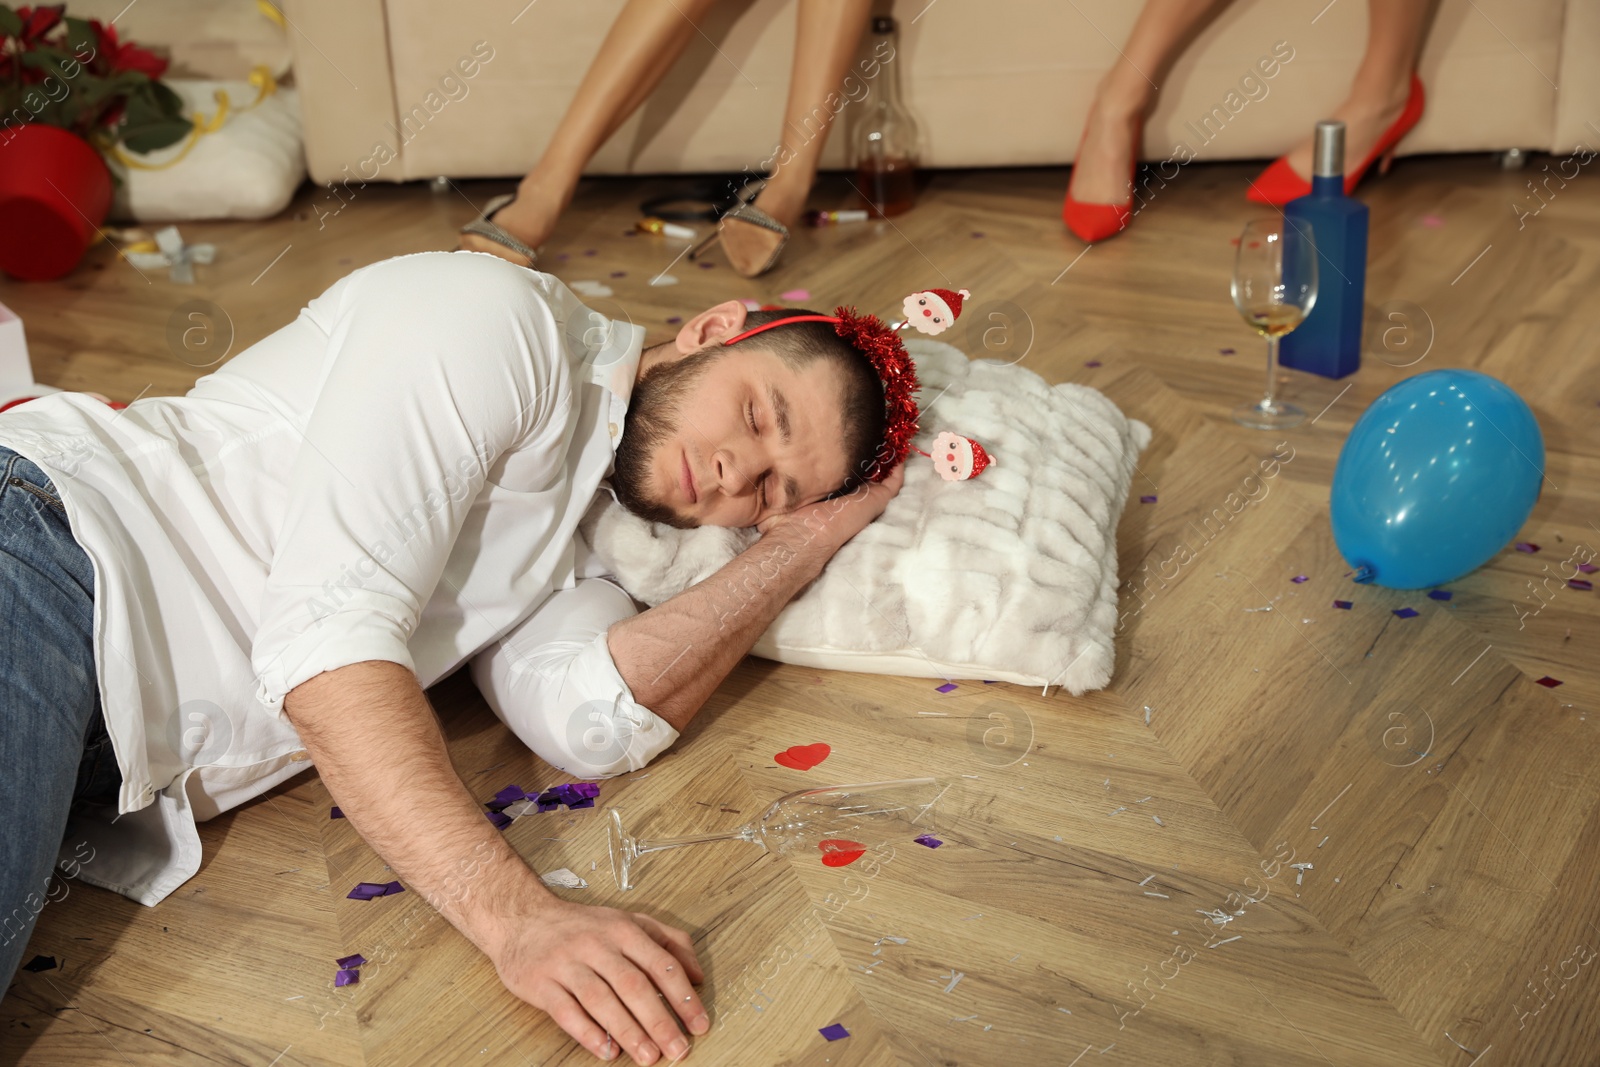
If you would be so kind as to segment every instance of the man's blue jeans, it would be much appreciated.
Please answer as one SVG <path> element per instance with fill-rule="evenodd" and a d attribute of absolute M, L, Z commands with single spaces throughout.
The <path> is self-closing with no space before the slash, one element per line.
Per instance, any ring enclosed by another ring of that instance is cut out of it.
<path fill-rule="evenodd" d="M 17 970 L 40 911 L 66 887 L 55 867 L 71 809 L 80 798 L 113 799 L 121 788 L 121 776 L 102 716 L 93 646 L 94 579 L 92 563 L 75 540 L 54 485 L 36 465 L 9 449 L 0 446 L 0 964 L 0 998 Z"/>

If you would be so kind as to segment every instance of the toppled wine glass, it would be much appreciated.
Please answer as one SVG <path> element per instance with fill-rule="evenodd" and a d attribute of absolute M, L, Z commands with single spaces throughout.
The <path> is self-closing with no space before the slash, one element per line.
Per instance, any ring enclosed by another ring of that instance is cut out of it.
<path fill-rule="evenodd" d="M 865 850 L 931 833 L 938 808 L 953 786 L 950 780 L 929 777 L 801 790 L 780 797 L 757 819 L 737 829 L 721 833 L 641 841 L 624 829 L 621 812 L 614 808 L 609 811 L 609 848 L 614 877 L 621 890 L 633 889 L 633 866 L 641 855 L 694 844 L 722 841 L 747 841 L 784 856 L 816 848 L 825 864 L 838 867 L 853 861 Z"/>

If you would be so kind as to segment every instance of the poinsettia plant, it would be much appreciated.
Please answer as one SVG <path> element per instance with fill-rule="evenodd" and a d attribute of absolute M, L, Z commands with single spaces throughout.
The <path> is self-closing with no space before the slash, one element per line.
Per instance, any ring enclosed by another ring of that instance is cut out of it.
<path fill-rule="evenodd" d="M 5 138 L 20 125 L 37 122 L 71 131 L 103 151 L 119 143 L 140 154 L 175 144 L 188 134 L 194 124 L 182 116 L 183 99 L 159 80 L 167 68 L 167 60 L 130 42 L 120 41 L 114 26 L 66 16 L 63 5 L 12 8 L 0 3 L 0 136 Z"/>

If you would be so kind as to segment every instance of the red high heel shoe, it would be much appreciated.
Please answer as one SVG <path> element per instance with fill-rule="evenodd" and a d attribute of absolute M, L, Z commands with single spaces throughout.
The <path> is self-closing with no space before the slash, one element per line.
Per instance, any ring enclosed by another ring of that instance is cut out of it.
<path fill-rule="evenodd" d="M 1379 160 L 1379 174 L 1386 174 L 1390 168 L 1398 142 L 1419 122 L 1425 106 L 1424 87 L 1418 76 L 1413 72 L 1407 102 L 1400 116 L 1384 133 L 1370 154 L 1355 168 L 1344 176 L 1344 190 L 1347 195 L 1351 193 L 1374 162 Z M 1274 161 L 1254 180 L 1247 194 L 1248 199 L 1254 202 L 1278 206 L 1311 192 L 1311 183 L 1293 170 L 1286 155 Z"/>
<path fill-rule="evenodd" d="M 1118 233 L 1127 227 L 1132 217 L 1132 191 L 1136 183 L 1139 150 L 1142 143 L 1142 116 L 1135 125 L 1132 162 L 1130 168 L 1129 199 L 1118 204 L 1096 203 L 1079 201 L 1072 197 L 1070 180 L 1062 211 L 1063 221 L 1072 233 L 1087 243 L 1095 243 Z M 1088 125 L 1080 139 L 1075 159 L 1081 158 L 1083 141 Z"/>

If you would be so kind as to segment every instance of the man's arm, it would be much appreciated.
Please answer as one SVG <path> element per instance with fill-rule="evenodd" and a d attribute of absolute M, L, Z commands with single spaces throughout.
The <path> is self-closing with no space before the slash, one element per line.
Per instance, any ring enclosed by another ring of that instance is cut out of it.
<path fill-rule="evenodd" d="M 852 493 L 780 516 L 764 530 L 762 538 L 710 577 L 657 606 L 613 625 L 606 636 L 613 660 L 636 700 L 680 732 L 788 602 L 818 576 L 826 562 L 842 545 L 879 515 L 904 482 L 903 463 L 881 483 L 860 486 Z"/>
<path fill-rule="evenodd" d="M 704 979 L 687 934 L 644 915 L 569 903 L 551 894 L 490 822 L 453 768 L 439 724 L 415 676 L 402 665 L 385 661 L 364 661 L 319 674 L 290 691 L 283 707 L 332 794 L 354 827 L 402 879 L 490 958 L 508 989 L 548 1014 L 579 1042 L 605 1060 L 624 1050 L 640 1064 L 654 1063 L 662 1053 L 675 1060 L 687 1051 L 687 1043 L 657 993 L 658 988 L 694 1034 L 709 1030 L 703 1005 L 691 985 Z"/>

